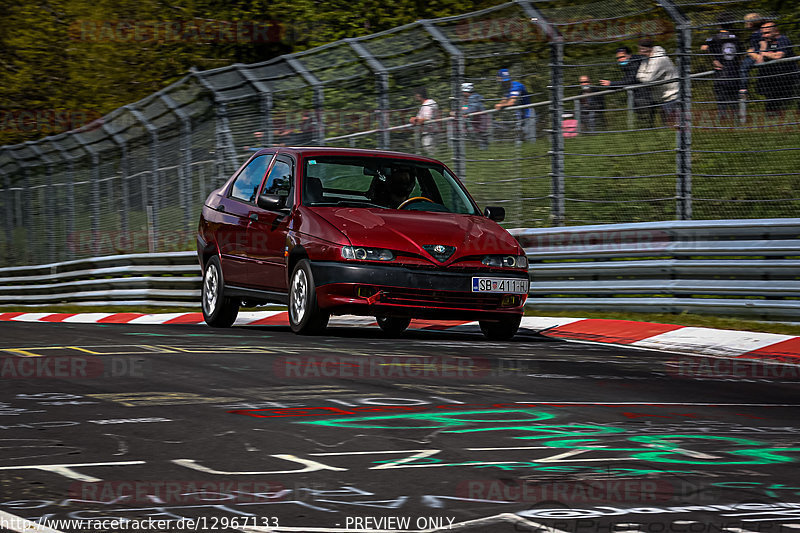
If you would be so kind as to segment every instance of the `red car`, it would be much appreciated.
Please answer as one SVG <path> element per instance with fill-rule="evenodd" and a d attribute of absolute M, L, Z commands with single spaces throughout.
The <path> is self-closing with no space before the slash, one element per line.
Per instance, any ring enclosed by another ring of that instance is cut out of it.
<path fill-rule="evenodd" d="M 202 210 L 198 234 L 198 255 L 203 270 L 202 309 L 207 325 L 224 328 L 234 323 L 240 304 L 287 303 L 290 325 L 297 334 L 323 331 L 331 314 L 375 315 L 379 327 L 389 334 L 401 334 L 413 318 L 478 320 L 485 336 L 492 339 L 510 339 L 519 327 L 529 286 L 527 258 L 517 241 L 496 223 L 504 218 L 504 209 L 488 206 L 483 214 L 458 179 L 443 163 L 429 158 L 388 151 L 307 147 L 264 149 L 255 153 L 224 185 L 210 194 Z"/>

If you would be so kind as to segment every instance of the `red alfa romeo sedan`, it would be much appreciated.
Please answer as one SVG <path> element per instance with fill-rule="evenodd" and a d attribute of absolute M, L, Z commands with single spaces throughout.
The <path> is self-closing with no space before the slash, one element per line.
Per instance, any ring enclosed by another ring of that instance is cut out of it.
<path fill-rule="evenodd" d="M 388 151 L 305 147 L 264 149 L 255 153 L 224 185 L 210 194 L 202 209 L 198 234 L 198 256 L 203 271 L 202 308 L 206 323 L 214 327 L 229 327 L 235 320 L 240 306 L 279 302 L 288 305 L 290 327 L 295 333 L 318 333 L 326 327 L 330 314 L 374 315 L 380 328 L 389 335 L 400 335 L 414 318 L 478 320 L 485 337 L 498 340 L 512 338 L 519 326 L 529 287 L 528 262 L 518 242 L 497 223 L 505 217 L 503 208 L 487 207 L 483 214 L 456 176 L 441 162 L 429 158 Z"/>

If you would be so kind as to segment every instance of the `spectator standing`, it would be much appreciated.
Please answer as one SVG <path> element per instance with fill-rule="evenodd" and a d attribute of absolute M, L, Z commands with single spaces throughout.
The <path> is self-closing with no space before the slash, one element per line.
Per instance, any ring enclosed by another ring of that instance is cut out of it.
<path fill-rule="evenodd" d="M 747 54 L 741 62 L 740 73 L 740 93 L 747 93 L 749 80 L 749 72 L 755 65 L 755 59 L 750 55 L 754 53 L 759 49 L 761 38 L 761 32 L 760 28 L 763 22 L 761 15 L 757 13 L 748 13 L 744 18 L 746 29 L 750 30 L 751 34 L 748 39 Z"/>
<path fill-rule="evenodd" d="M 768 117 L 773 117 L 782 113 L 784 108 L 791 103 L 789 99 L 795 96 L 798 68 L 796 62 L 773 63 L 777 60 L 794 56 L 791 42 L 788 37 L 781 35 L 776 23 L 772 21 L 765 21 L 761 27 L 761 39 L 758 50 L 750 54 L 758 68 L 758 76 L 757 89 L 767 100 L 765 107 Z"/>
<path fill-rule="evenodd" d="M 503 97 L 495 106 L 495 110 L 501 110 L 508 107 L 520 105 L 526 105 L 530 103 L 530 96 L 525 86 L 520 82 L 512 80 L 508 69 L 504 68 L 498 71 L 497 75 L 497 79 L 500 84 Z M 517 132 L 517 145 L 527 139 L 528 135 L 531 112 L 530 108 L 519 109 L 514 111 L 515 125 Z"/>
<path fill-rule="evenodd" d="M 461 85 L 462 97 L 462 112 L 465 116 L 465 124 L 467 137 L 476 141 L 480 150 L 485 150 L 488 146 L 488 123 L 490 119 L 489 114 L 483 114 L 475 116 L 469 116 L 470 114 L 485 111 L 482 95 L 474 92 L 474 85 L 471 83 L 464 83 Z"/>
<path fill-rule="evenodd" d="M 727 120 L 734 117 L 739 88 L 741 84 L 740 75 L 741 70 L 739 50 L 739 42 L 736 35 L 728 31 L 729 24 L 720 19 L 720 26 L 718 32 L 713 36 L 707 39 L 700 50 L 707 51 L 711 54 L 715 77 L 713 87 L 718 109 L 718 116 L 720 120 Z"/>
<path fill-rule="evenodd" d="M 432 99 L 428 97 L 427 88 L 421 87 L 415 91 L 415 98 L 421 105 L 417 115 L 410 118 L 410 123 L 421 128 L 421 142 L 423 150 L 429 155 L 434 154 L 436 142 L 435 135 L 439 130 L 439 124 L 433 121 L 439 118 L 439 109 L 437 103 Z"/>
<path fill-rule="evenodd" d="M 581 122 L 582 130 L 586 132 L 593 132 L 606 129 L 605 104 L 605 96 L 601 95 L 595 95 L 593 96 L 588 96 L 580 100 Z M 587 95 L 600 91 L 600 88 L 592 86 L 590 78 L 586 75 L 582 75 L 579 80 L 581 86 L 582 94 Z"/>
<path fill-rule="evenodd" d="M 646 58 L 637 54 L 632 54 L 630 48 L 626 47 L 619 47 L 616 52 L 616 58 L 617 64 L 622 72 L 623 78 L 617 81 L 604 80 L 600 80 L 601 86 L 621 87 L 634 85 L 638 84 L 636 76 L 642 61 Z M 650 87 L 642 87 L 633 90 L 633 103 L 640 127 L 651 128 L 654 126 L 654 119 L 655 111 L 653 99 L 653 89 Z"/>
<path fill-rule="evenodd" d="M 672 60 L 668 57 L 663 47 L 655 45 L 652 39 L 646 38 L 639 41 L 639 54 L 646 58 L 641 62 L 635 78 L 641 83 L 650 83 L 678 78 L 678 71 Z M 657 86 L 653 88 L 656 96 L 656 100 L 660 102 L 662 117 L 665 125 L 676 125 L 677 119 L 679 83 L 675 81 Z"/>

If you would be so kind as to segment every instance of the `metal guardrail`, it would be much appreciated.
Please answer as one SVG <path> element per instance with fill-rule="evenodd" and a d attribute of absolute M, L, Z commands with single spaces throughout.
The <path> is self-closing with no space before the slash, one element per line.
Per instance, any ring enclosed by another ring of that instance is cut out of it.
<path fill-rule="evenodd" d="M 593 310 L 602 309 L 674 313 L 686 311 L 776 319 L 800 318 L 800 219 L 783 219 L 700 221 L 682 221 L 510 230 L 525 250 L 530 262 L 531 286 L 528 307 L 542 311 L 566 309 Z M 201 278 L 195 251 L 167 253 L 119 255 L 33 266 L 0 268 L 0 305 L 29 305 L 63 303 L 86 305 L 121 305 L 198 306 Z"/>
<path fill-rule="evenodd" d="M 684 312 L 744 315 L 768 319 L 800 318 L 800 219 L 685 221 L 510 230 L 523 246 L 529 259 L 532 284 L 527 306 L 538 310 L 595 309 L 676 313 Z"/>
<path fill-rule="evenodd" d="M 0 305 L 29 305 L 66 303 L 76 305 L 184 306 L 195 307 L 199 305 L 201 277 L 196 251 L 166 253 L 116 255 L 41 265 L 20 267 L 0 268 Z"/>

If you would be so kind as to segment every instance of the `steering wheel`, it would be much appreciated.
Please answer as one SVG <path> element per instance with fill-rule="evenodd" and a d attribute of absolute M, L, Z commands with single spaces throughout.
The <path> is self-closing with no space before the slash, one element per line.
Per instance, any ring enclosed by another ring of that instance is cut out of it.
<path fill-rule="evenodd" d="M 413 197 L 406 200 L 401 203 L 397 208 L 398 209 L 402 209 L 409 204 L 416 201 L 424 201 L 432 203 L 437 203 L 432 200 L 426 197 L 420 196 L 416 196 L 418 197 Z"/>

